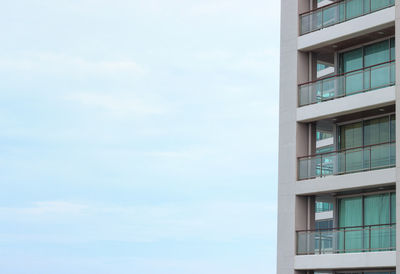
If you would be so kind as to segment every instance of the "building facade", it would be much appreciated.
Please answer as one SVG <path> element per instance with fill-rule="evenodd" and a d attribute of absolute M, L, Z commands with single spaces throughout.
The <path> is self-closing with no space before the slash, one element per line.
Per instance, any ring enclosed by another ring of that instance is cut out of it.
<path fill-rule="evenodd" d="M 400 53 L 396 45 L 400 45 L 400 0 L 281 0 L 281 36 L 280 107 L 278 225 L 277 274 L 364 274 L 385 274 L 400 273 L 400 258 L 396 249 L 400 242 L 400 233 L 396 225 L 400 215 L 398 206 L 400 202 L 396 190 L 400 180 L 400 139 L 396 105 L 400 98 L 400 73 L 399 62 Z"/>

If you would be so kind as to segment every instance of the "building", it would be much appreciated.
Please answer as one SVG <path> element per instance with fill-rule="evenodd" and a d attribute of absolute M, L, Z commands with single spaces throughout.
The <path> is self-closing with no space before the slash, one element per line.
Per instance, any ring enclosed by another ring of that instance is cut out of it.
<path fill-rule="evenodd" d="M 400 43 L 400 0 L 281 0 L 281 52 L 280 107 L 278 225 L 277 274 L 319 274 L 324 273 L 359 274 L 364 273 L 385 274 L 400 273 L 400 258 L 396 252 L 396 242 L 399 247 L 400 234 L 395 225 L 400 217 L 396 189 L 400 181 L 400 157 L 399 140 L 396 104 L 400 100 L 399 71 L 399 51 L 395 45 Z"/>

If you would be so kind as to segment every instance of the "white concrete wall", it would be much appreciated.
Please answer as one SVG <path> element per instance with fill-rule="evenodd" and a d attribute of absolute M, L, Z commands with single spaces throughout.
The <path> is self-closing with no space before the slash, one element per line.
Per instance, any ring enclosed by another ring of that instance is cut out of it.
<path fill-rule="evenodd" d="M 294 188 L 296 182 L 297 166 L 297 155 L 296 146 L 297 142 L 307 143 L 305 131 L 309 128 L 296 125 L 297 91 L 298 76 L 303 81 L 307 81 L 308 75 L 307 71 L 297 69 L 299 65 L 305 65 L 304 62 L 308 62 L 308 55 L 304 54 L 298 55 L 297 49 L 298 25 L 298 13 L 309 9 L 309 1 L 301 0 L 281 0 L 281 47 L 280 70 L 280 102 L 279 139 L 279 168 L 278 205 L 277 274 L 291 274 L 296 273 L 294 269 L 294 259 L 296 252 L 296 215 L 302 218 L 297 218 L 298 221 L 297 226 L 306 230 L 307 222 L 305 221 L 307 214 L 307 199 L 303 198 L 296 199 Z M 298 132 L 300 132 L 304 135 L 296 137 Z"/>
<path fill-rule="evenodd" d="M 372 267 L 377 268 L 396 267 L 396 251 L 388 251 L 386 252 L 377 252 L 355 253 L 337 254 L 315 255 L 308 255 L 296 256 L 295 261 L 295 268 L 298 270 L 316 270 L 314 269 L 322 270 L 347 269 L 345 270 L 356 269 L 367 269 Z"/>
<path fill-rule="evenodd" d="M 296 195 L 313 195 L 334 192 L 356 190 L 356 189 L 369 188 L 381 186 L 394 185 L 396 181 L 396 168 L 387 168 L 389 169 L 384 169 L 350 174 L 324 177 L 312 179 L 308 180 L 298 181 L 295 187 L 295 191 Z"/>
<path fill-rule="evenodd" d="M 320 103 L 304 106 L 297 109 L 297 122 L 306 122 L 319 120 L 356 112 L 393 104 L 395 101 L 396 96 L 395 91 L 395 86 L 388 87 L 367 92 L 344 97 Z"/>

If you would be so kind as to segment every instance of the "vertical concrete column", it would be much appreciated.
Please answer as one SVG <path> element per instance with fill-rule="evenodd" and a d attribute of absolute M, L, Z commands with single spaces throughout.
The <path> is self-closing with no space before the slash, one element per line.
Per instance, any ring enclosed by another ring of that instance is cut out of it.
<path fill-rule="evenodd" d="M 317 79 L 317 63 L 318 59 L 317 58 L 317 54 L 310 52 L 309 55 L 309 81 L 313 81 Z"/>
<path fill-rule="evenodd" d="M 395 0 L 395 26 L 396 60 L 396 121 L 396 193 L 400 186 L 400 118 L 400 69 L 400 0 Z M 396 273 L 400 274 L 400 225 L 396 225 Z M 397 192 L 396 198 L 396 223 L 400 223 L 397 220 L 400 220 L 400 196 Z"/>
<path fill-rule="evenodd" d="M 297 39 L 299 31 L 299 5 L 306 12 L 309 5 L 308 0 L 285 0 L 281 2 L 281 26 L 280 89 L 279 154 L 279 165 L 278 178 L 279 182 L 278 191 L 278 229 L 277 270 L 277 274 L 292 274 L 296 273 L 294 269 L 294 260 L 296 252 L 295 248 L 296 240 L 295 214 L 296 210 L 296 197 L 294 192 L 297 175 L 297 145 L 296 138 L 297 132 L 303 132 L 303 130 L 297 130 L 296 117 L 296 110 L 298 103 L 298 94 L 297 90 L 298 78 L 297 72 L 298 64 Z"/>

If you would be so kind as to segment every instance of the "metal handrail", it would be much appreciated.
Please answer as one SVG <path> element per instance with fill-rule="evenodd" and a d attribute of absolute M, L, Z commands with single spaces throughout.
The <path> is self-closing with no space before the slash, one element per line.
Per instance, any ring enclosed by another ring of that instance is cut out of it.
<path fill-rule="evenodd" d="M 349 18 L 347 18 L 346 13 L 346 8 L 347 2 L 350 0 L 340 0 L 333 3 L 317 8 L 304 12 L 299 14 L 300 22 L 299 26 L 300 28 L 300 35 L 304 35 L 318 30 L 344 22 L 354 19 L 358 17 L 366 15 L 395 5 L 395 1 L 394 0 L 393 3 L 390 3 L 386 6 L 376 9 L 372 10 L 371 7 L 372 0 L 369 0 L 369 10 L 365 11 L 364 10 L 364 1 L 363 4 L 362 13 L 359 15 Z M 345 6 L 344 11 L 344 18 L 343 20 L 339 20 L 335 23 L 324 26 L 323 22 L 324 22 L 323 18 L 325 9 L 328 9 L 335 5 L 340 6 L 340 5 L 344 5 Z M 316 13 L 321 12 L 322 19 L 321 20 L 321 26 L 317 27 L 318 28 L 307 30 L 309 31 L 302 32 L 302 29 L 301 18 L 306 16 L 308 15 L 312 16 L 312 14 Z"/>
<path fill-rule="evenodd" d="M 363 228 L 370 227 L 387 226 L 392 226 L 397 224 L 395 223 L 388 223 L 386 224 L 377 224 L 373 225 L 355 226 L 340 227 L 332 228 L 325 228 L 310 230 L 298 230 L 295 232 L 309 232 L 330 231 L 348 229 Z M 363 229 L 358 229 L 360 230 L 350 230 L 353 231 L 359 231 Z"/>
<path fill-rule="evenodd" d="M 356 252 L 389 251 L 396 250 L 395 233 L 396 223 L 390 223 L 388 224 L 383 224 L 345 227 L 339 228 L 312 230 L 308 230 L 296 231 L 297 243 L 296 254 L 299 255 L 331 254 L 340 253 Z M 350 232 L 352 236 L 347 239 L 351 241 L 355 239 L 359 241 L 355 245 L 353 241 L 349 246 L 346 240 Z M 359 238 L 353 238 L 355 233 L 361 233 Z M 372 236 L 373 232 L 379 232 L 383 232 Z M 377 245 L 376 240 L 380 240 Z M 386 241 L 381 242 L 382 239 Z"/>
<path fill-rule="evenodd" d="M 328 155 L 332 154 L 345 152 L 348 151 L 356 152 L 361 151 L 366 148 L 383 145 L 388 144 L 392 144 L 396 142 L 394 141 L 389 141 L 391 142 L 386 142 L 375 144 L 365 146 L 361 146 L 357 147 L 334 151 L 321 153 L 305 156 L 298 157 L 298 160 L 315 157 L 320 156 Z M 354 151 L 358 149 L 360 150 L 356 151 Z"/>
<path fill-rule="evenodd" d="M 301 87 L 305 85 L 315 83 L 329 79 L 347 75 L 348 74 L 354 73 L 354 72 L 366 70 L 371 68 L 380 66 L 386 64 L 395 62 L 395 59 L 388 61 L 365 67 L 347 72 L 346 73 L 342 73 L 330 76 L 328 76 L 311 81 L 299 84 L 298 83 L 298 87 Z"/>

